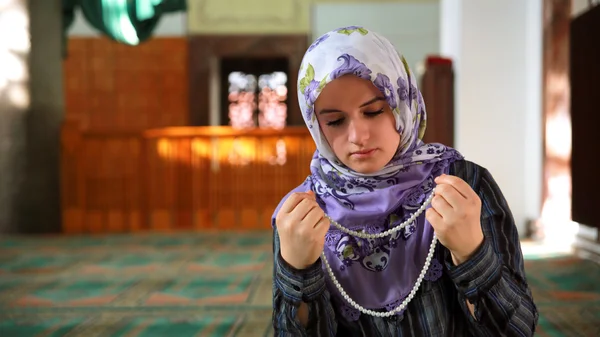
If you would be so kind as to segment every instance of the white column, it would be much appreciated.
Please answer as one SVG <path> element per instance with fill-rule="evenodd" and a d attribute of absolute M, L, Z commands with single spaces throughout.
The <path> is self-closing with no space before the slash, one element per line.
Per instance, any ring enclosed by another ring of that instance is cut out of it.
<path fill-rule="evenodd" d="M 40 233 L 56 232 L 60 230 L 61 220 L 60 197 L 60 128 L 64 113 L 64 104 L 62 74 L 62 2 L 58 0 L 38 1 L 16 0 L 0 0 L 0 232 Z"/>
<path fill-rule="evenodd" d="M 456 82 L 455 137 L 456 148 L 464 154 L 468 160 L 474 161 L 490 170 L 507 198 L 520 233 L 524 235 L 526 220 L 539 218 L 541 198 L 542 161 L 541 132 L 541 68 L 542 64 L 541 43 L 542 39 L 541 24 L 541 0 L 524 1 L 520 0 L 491 1 L 471 0 L 441 0 L 441 52 L 455 61 Z"/>
<path fill-rule="evenodd" d="M 27 113 L 30 103 L 28 84 L 29 72 L 27 61 L 30 49 L 29 19 L 27 5 L 27 0 L 0 0 L 0 233 L 15 232 L 18 225 L 14 221 L 17 217 L 19 205 L 17 195 L 23 186 L 24 178 L 22 174 L 27 164 L 25 154 L 27 145 L 26 132 Z"/>

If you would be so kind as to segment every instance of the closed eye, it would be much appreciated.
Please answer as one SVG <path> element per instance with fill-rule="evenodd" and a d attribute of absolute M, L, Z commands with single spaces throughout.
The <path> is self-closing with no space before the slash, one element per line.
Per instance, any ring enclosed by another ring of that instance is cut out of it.
<path fill-rule="evenodd" d="M 344 118 L 339 118 L 339 119 L 332 121 L 327 122 L 327 125 L 330 126 L 338 126 L 342 124 L 344 120 Z"/>
<path fill-rule="evenodd" d="M 364 112 L 364 115 L 368 118 L 373 118 L 383 113 L 384 111 L 383 107 L 382 109 L 375 111 L 367 112 L 369 111 Z M 329 126 L 338 126 L 344 123 L 345 117 L 343 117 L 336 120 L 330 121 L 326 123 Z"/>
<path fill-rule="evenodd" d="M 384 112 L 384 109 L 383 108 L 377 111 L 371 112 L 364 112 L 364 114 L 368 117 L 374 117 L 378 115 L 379 115 Z"/>

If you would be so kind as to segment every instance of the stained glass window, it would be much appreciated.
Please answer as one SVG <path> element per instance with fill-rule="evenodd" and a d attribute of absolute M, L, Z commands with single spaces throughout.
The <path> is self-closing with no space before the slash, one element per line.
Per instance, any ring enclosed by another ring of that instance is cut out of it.
<path fill-rule="evenodd" d="M 250 75 L 240 72 L 231 72 L 228 77 L 229 83 L 229 110 L 228 108 L 230 124 L 233 128 L 241 129 L 248 128 L 252 128 L 256 126 L 254 118 L 254 112 L 256 109 L 256 87 L 257 83 L 255 75 Z"/>
<path fill-rule="evenodd" d="M 285 73 L 281 72 L 272 72 L 274 73 L 259 75 L 258 86 L 260 90 L 258 108 L 259 110 L 258 123 L 261 128 L 267 128 L 282 129 L 286 126 L 287 108 L 285 101 L 287 97 L 287 77 Z"/>

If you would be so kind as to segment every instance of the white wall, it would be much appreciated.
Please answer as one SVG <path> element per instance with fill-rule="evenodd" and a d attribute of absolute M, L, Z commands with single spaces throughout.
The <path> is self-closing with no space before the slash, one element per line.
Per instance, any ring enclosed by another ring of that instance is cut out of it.
<path fill-rule="evenodd" d="M 524 172 L 525 181 L 524 190 L 525 201 L 524 206 L 525 220 L 534 220 L 539 219 L 543 202 L 542 198 L 543 180 L 543 145 L 542 141 L 543 127 L 543 89 L 543 7 L 542 0 L 528 0 L 526 6 L 526 23 L 525 38 L 526 42 L 525 55 L 525 83 L 526 99 L 525 122 L 523 131 L 525 135 Z M 524 234 L 524 227 L 520 232 Z"/>
<path fill-rule="evenodd" d="M 527 218 L 537 219 L 540 214 L 542 173 L 541 91 L 542 41 L 541 21 L 542 15 L 541 0 L 516 0 L 494 1 L 468 0 L 441 0 L 441 39 L 442 53 L 456 60 L 456 146 L 467 158 L 489 169 L 501 187 L 514 215 L 518 229 L 523 235 Z"/>
<path fill-rule="evenodd" d="M 571 14 L 573 18 L 574 17 L 578 16 L 584 12 L 586 12 L 589 8 L 588 0 L 572 0 L 572 10 Z"/>
<path fill-rule="evenodd" d="M 154 32 L 153 36 L 183 36 L 187 35 L 187 13 L 183 12 L 175 12 L 163 16 L 160 20 Z M 99 36 L 100 34 L 96 29 L 89 25 L 80 9 L 75 10 L 75 19 L 69 30 L 68 35 L 74 37 L 90 37 Z"/>
<path fill-rule="evenodd" d="M 353 25 L 358 25 L 366 27 L 383 35 L 390 40 L 405 57 L 415 72 L 417 64 L 425 59 L 428 54 L 438 54 L 440 49 L 439 30 L 439 1 L 416 3 L 407 2 L 397 3 L 318 3 L 313 5 L 311 20 L 312 40 L 333 29 Z"/>

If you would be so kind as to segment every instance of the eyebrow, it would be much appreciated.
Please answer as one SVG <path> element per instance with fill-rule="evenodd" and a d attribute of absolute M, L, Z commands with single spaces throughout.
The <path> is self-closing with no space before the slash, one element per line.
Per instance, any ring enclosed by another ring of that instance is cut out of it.
<path fill-rule="evenodd" d="M 378 101 L 384 101 L 385 99 L 384 97 L 378 96 L 360 105 L 361 108 L 369 105 L 374 103 Z M 342 112 L 341 110 L 335 109 L 323 109 L 319 111 L 319 114 L 331 113 L 336 112 Z"/>

